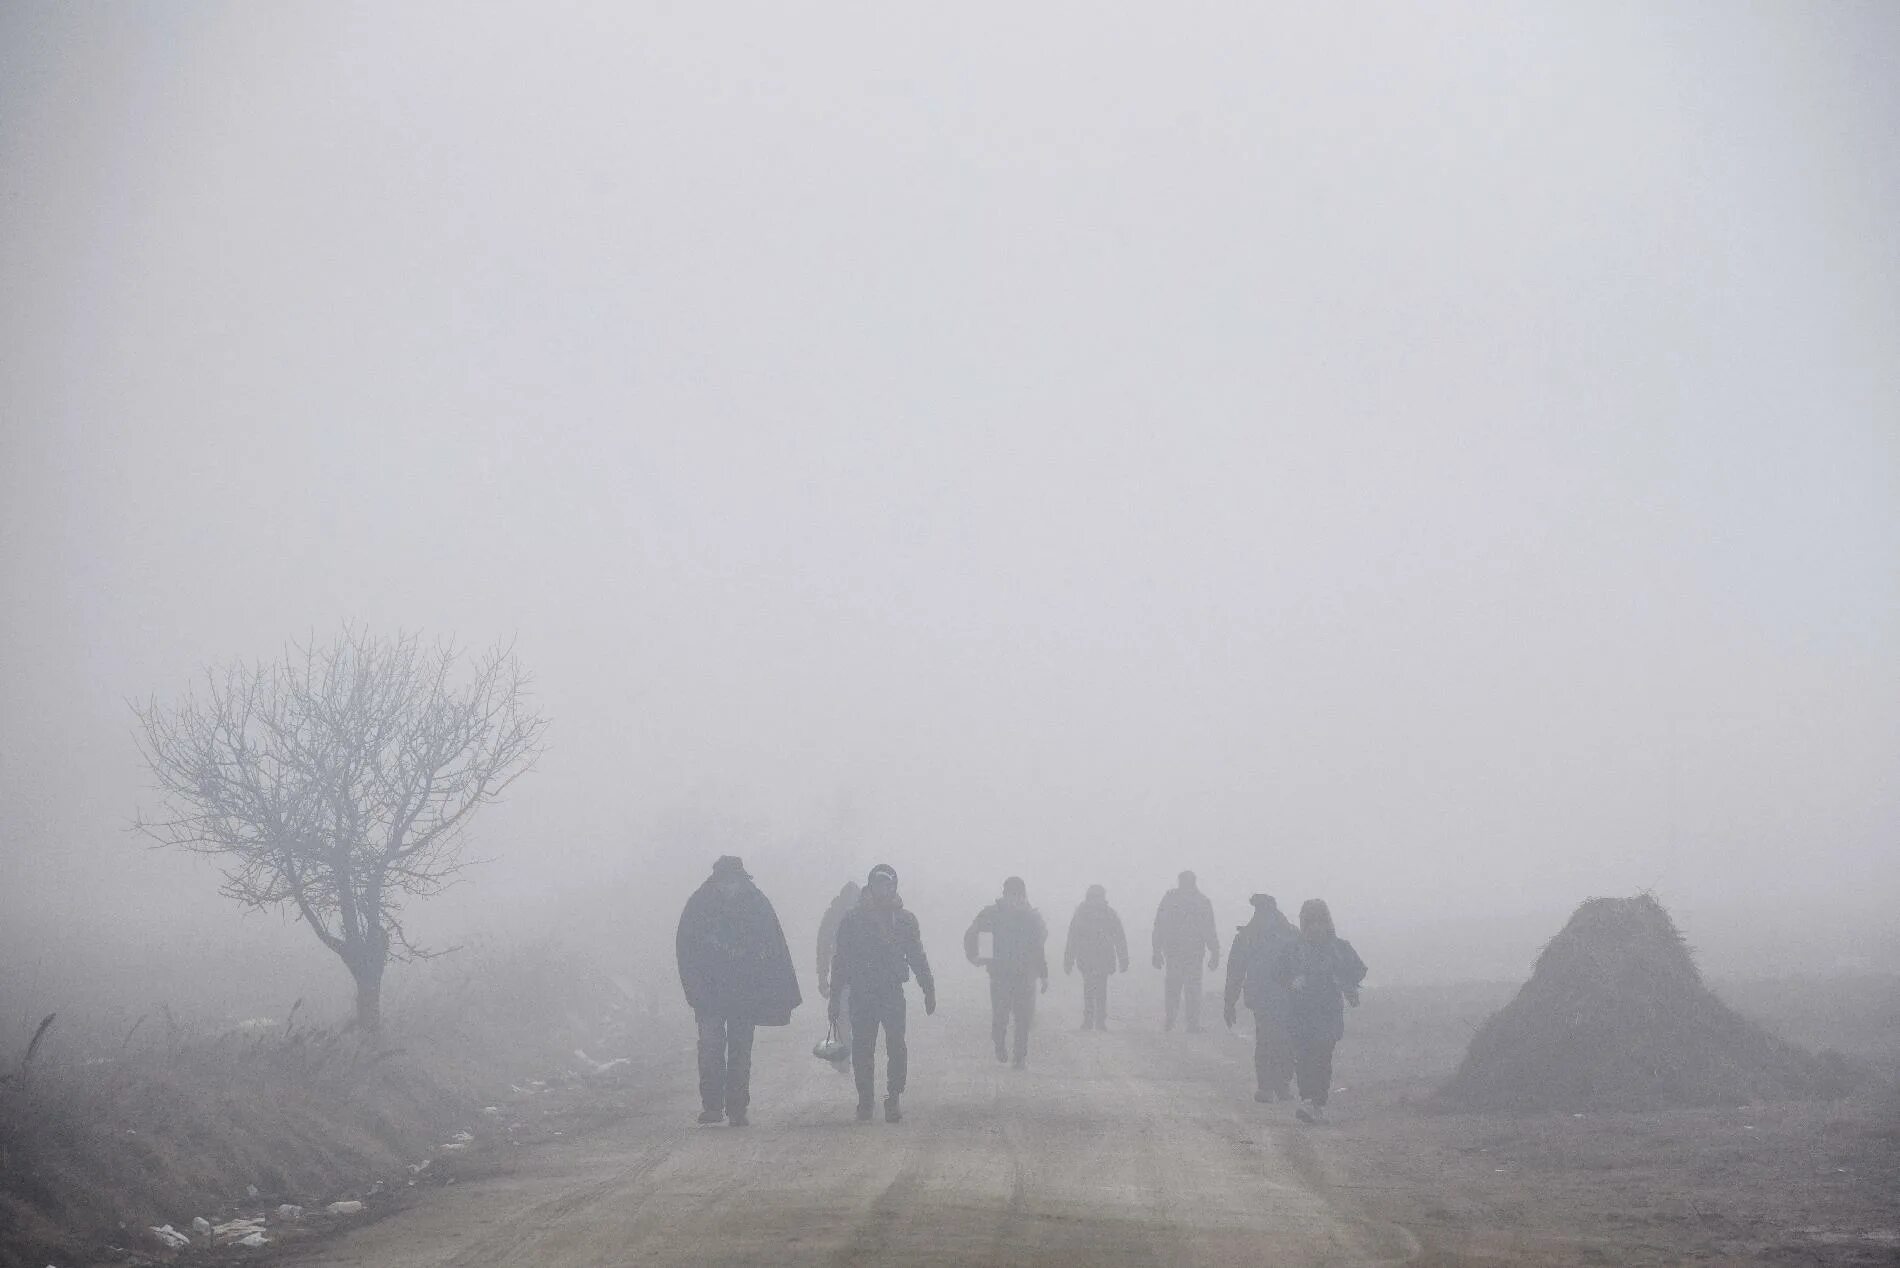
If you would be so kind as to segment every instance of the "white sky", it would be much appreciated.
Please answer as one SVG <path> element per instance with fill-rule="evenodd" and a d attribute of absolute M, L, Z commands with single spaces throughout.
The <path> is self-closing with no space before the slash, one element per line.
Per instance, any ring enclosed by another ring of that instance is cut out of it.
<path fill-rule="evenodd" d="M 1013 870 L 1056 912 L 1103 878 L 1138 927 L 1179 866 L 1196 866 L 1233 920 L 1253 889 L 1331 896 L 1343 922 L 1520 913 L 1648 886 L 1687 908 L 1883 913 L 1900 879 L 1900 10 L 1891 5 L 1325 6 L 55 5 L 0 12 L 0 926 L 104 946 L 185 911 L 201 931 L 231 919 L 196 865 L 145 853 L 122 829 L 143 795 L 125 699 L 179 693 L 199 666 L 353 620 L 483 641 L 513 634 L 556 726 L 543 769 L 477 826 L 477 849 L 500 856 L 457 901 L 466 917 L 658 875 L 697 878 L 705 851 L 666 825 L 722 823 L 802 905 L 879 857 L 925 883 L 986 893 Z"/>

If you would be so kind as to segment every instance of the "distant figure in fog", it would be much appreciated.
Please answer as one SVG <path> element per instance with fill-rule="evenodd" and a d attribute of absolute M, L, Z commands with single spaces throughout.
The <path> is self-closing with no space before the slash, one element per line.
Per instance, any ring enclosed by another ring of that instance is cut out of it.
<path fill-rule="evenodd" d="M 1289 990 L 1288 1016 L 1299 1096 L 1302 1102 L 1295 1115 L 1304 1123 L 1323 1123 L 1332 1074 L 1334 1048 L 1343 1035 L 1344 1004 L 1359 1005 L 1359 985 L 1369 971 L 1350 944 L 1336 935 L 1329 908 L 1322 899 L 1309 899 L 1301 906 L 1299 935 L 1282 946 L 1271 976 Z"/>
<path fill-rule="evenodd" d="M 875 1054 L 879 1026 L 884 1029 L 888 1068 L 885 1119 L 892 1124 L 901 1120 L 900 1097 L 905 1088 L 907 1070 L 906 1003 L 903 983 L 915 972 L 927 1015 L 936 1011 L 934 979 L 922 945 L 918 920 L 901 904 L 896 870 L 886 863 L 873 867 L 857 903 L 840 920 L 830 976 L 829 1017 L 834 1024 L 842 1018 L 845 1000 L 849 1001 L 855 1079 L 858 1093 L 857 1121 L 871 1122 L 875 1090 Z"/>
<path fill-rule="evenodd" d="M 699 1082 L 702 1105 L 699 1123 L 727 1121 L 734 1127 L 746 1127 L 754 1026 L 786 1026 L 802 999 L 788 947 L 772 905 L 752 881 L 738 857 L 727 855 L 715 861 L 711 874 L 686 903 L 677 929 L 676 944 L 680 980 L 697 1020 Z"/>
<path fill-rule="evenodd" d="M 1046 953 L 1047 929 L 1042 917 L 1027 900 L 1024 880 L 1013 876 L 1004 880 L 1001 898 L 978 913 L 963 937 L 966 959 L 988 969 L 992 1010 L 992 1037 L 997 1061 L 1011 1060 L 1015 1069 L 1025 1069 L 1038 980 L 1042 992 L 1047 992 L 1049 974 Z M 980 939 L 985 932 L 991 936 L 991 955 L 980 954 Z M 1012 1018 L 1015 1024 L 1013 1052 L 1006 1046 Z"/>
<path fill-rule="evenodd" d="M 817 937 L 817 961 L 818 987 L 821 997 L 829 999 L 832 993 L 831 967 L 836 948 L 837 932 L 843 918 L 858 902 L 861 887 L 855 882 L 847 881 L 829 905 L 820 922 Z M 847 1000 L 834 1024 L 839 1042 L 844 1045 L 847 1054 L 841 1068 L 850 1068 L 851 1035 L 849 1006 Z"/>
<path fill-rule="evenodd" d="M 1080 967 L 1083 979 L 1083 1016 L 1080 1029 L 1106 1030 L 1108 977 L 1116 971 L 1126 972 L 1128 968 L 1127 942 L 1120 916 L 1108 905 L 1104 886 L 1097 884 L 1088 887 L 1084 901 L 1076 908 L 1068 930 L 1064 952 L 1064 970 L 1067 975 Z"/>
<path fill-rule="evenodd" d="M 1172 1031 L 1184 1000 L 1186 1029 L 1193 1034 L 1201 1031 L 1202 955 L 1205 951 L 1209 970 L 1219 967 L 1219 944 L 1210 900 L 1196 888 L 1196 876 L 1191 870 L 1179 873 L 1177 888 L 1164 895 L 1157 910 L 1153 928 L 1153 967 L 1165 970 L 1165 1029 Z"/>
<path fill-rule="evenodd" d="M 1250 900 L 1255 912 L 1250 922 L 1238 928 L 1229 952 L 1224 995 L 1223 1019 L 1230 1029 L 1236 1024 L 1237 1004 L 1243 999 L 1254 1015 L 1255 1037 L 1256 1101 L 1289 1100 L 1294 1072 L 1293 1050 L 1288 1018 L 1289 998 L 1287 989 L 1272 976 L 1283 947 L 1300 936 L 1269 894 L 1254 894 Z"/>

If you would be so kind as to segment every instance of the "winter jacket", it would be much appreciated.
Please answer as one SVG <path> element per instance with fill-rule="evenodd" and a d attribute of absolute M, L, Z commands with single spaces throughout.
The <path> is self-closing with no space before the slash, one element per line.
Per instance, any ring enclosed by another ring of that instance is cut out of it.
<path fill-rule="evenodd" d="M 1336 1042 L 1344 1036 L 1344 993 L 1355 991 L 1369 970 L 1347 940 L 1335 937 L 1319 940 L 1300 935 L 1283 945 L 1277 955 L 1271 976 L 1289 990 L 1288 1019 L 1294 1035 Z"/>
<path fill-rule="evenodd" d="M 1153 949 L 1156 954 L 1171 958 L 1194 959 L 1205 951 L 1218 955 L 1219 945 L 1211 901 L 1199 890 L 1184 890 L 1178 887 L 1167 892 L 1158 906 L 1153 928 Z"/>
<path fill-rule="evenodd" d="M 679 971 L 686 998 L 697 1014 L 770 1026 L 789 1025 L 792 1011 L 803 1001 L 786 941 L 772 905 L 749 879 L 729 894 L 715 877 L 707 881 L 686 901 L 675 937 Z"/>
<path fill-rule="evenodd" d="M 838 929 L 844 917 L 856 904 L 856 899 L 840 895 L 833 898 L 821 920 L 817 936 L 817 969 L 821 995 L 828 994 L 830 982 L 830 970 L 836 947 Z"/>
<path fill-rule="evenodd" d="M 1287 942 L 1299 938 L 1298 929 L 1282 914 L 1275 909 L 1270 915 L 1258 911 L 1250 924 L 1240 926 L 1233 939 L 1228 959 L 1223 1002 L 1231 1008 L 1244 999 L 1247 1008 L 1278 1018 L 1284 1018 L 1289 1004 L 1287 989 L 1272 976 L 1280 952 Z"/>
<path fill-rule="evenodd" d="M 1047 928 L 1039 912 L 1024 899 L 1005 897 L 980 911 L 964 935 L 965 957 L 974 962 L 979 958 L 979 935 L 984 932 L 992 934 L 993 952 L 986 966 L 991 976 L 1020 980 L 1049 977 L 1046 950 Z"/>
<path fill-rule="evenodd" d="M 1076 908 L 1068 930 L 1064 953 L 1065 972 L 1079 966 L 1085 974 L 1107 974 L 1128 968 L 1128 947 L 1122 923 L 1118 915 L 1106 901 L 1086 900 Z"/>
<path fill-rule="evenodd" d="M 882 912 L 870 905 L 868 892 L 840 921 L 829 981 L 834 997 L 839 990 L 874 992 L 901 987 L 914 971 L 919 985 L 928 994 L 934 994 L 934 978 L 921 943 L 920 928 L 916 917 L 899 903 L 893 908 Z"/>

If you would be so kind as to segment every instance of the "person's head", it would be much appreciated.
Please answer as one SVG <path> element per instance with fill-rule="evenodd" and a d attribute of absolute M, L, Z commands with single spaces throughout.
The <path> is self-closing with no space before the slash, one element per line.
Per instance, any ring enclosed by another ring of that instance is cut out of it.
<path fill-rule="evenodd" d="M 888 906 L 896 900 L 898 885 L 897 871 L 888 864 L 879 864 L 870 869 L 861 899 L 876 905 Z"/>
<path fill-rule="evenodd" d="M 1257 918 L 1270 920 L 1279 914 L 1275 897 L 1268 894 L 1258 893 L 1251 896 L 1249 900 L 1255 911 Z"/>
<path fill-rule="evenodd" d="M 855 901 L 859 895 L 861 887 L 854 881 L 846 881 L 839 892 L 839 897 L 846 901 Z"/>
<path fill-rule="evenodd" d="M 1026 884 L 1020 876 L 1010 876 L 1003 881 L 1002 892 L 1004 898 L 1020 901 L 1026 900 Z"/>
<path fill-rule="evenodd" d="M 1099 884 L 1092 884 L 1086 889 L 1085 901 L 1092 902 L 1105 902 L 1106 896 L 1105 887 Z"/>
<path fill-rule="evenodd" d="M 1190 870 L 1184 870 L 1177 876 L 1179 888 L 1185 891 L 1193 891 L 1196 887 L 1197 878 L 1194 872 Z"/>
<path fill-rule="evenodd" d="M 715 860 L 712 870 L 711 879 L 717 888 L 729 892 L 739 890 L 750 878 L 738 856 L 724 855 Z"/>
<path fill-rule="evenodd" d="M 1300 910 L 1300 929 L 1303 936 L 1317 940 L 1322 940 L 1335 936 L 1335 929 L 1328 905 L 1324 900 L 1315 898 L 1304 901 Z"/>

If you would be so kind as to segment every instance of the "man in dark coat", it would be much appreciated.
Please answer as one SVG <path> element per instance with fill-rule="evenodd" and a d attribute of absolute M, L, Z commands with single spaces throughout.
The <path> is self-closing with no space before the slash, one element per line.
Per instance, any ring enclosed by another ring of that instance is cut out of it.
<path fill-rule="evenodd" d="M 1202 986 L 1202 954 L 1207 954 L 1206 968 L 1218 968 L 1220 949 L 1210 900 L 1196 888 L 1196 876 L 1191 870 L 1178 875 L 1178 887 L 1165 894 L 1157 910 L 1152 934 L 1154 967 L 1165 970 L 1165 1029 L 1172 1030 L 1185 1001 L 1186 1030 L 1199 1033 Z"/>
<path fill-rule="evenodd" d="M 978 913 L 963 938 L 966 957 L 971 963 L 987 967 L 992 1007 L 992 1038 L 998 1062 L 1012 1058 L 1007 1044 L 1011 1019 L 1015 1024 L 1012 1067 L 1025 1069 L 1038 981 L 1042 992 L 1048 990 L 1047 928 L 1038 911 L 1027 902 L 1025 881 L 1013 876 L 1005 879 L 1001 898 Z M 982 956 L 979 943 L 984 934 L 991 936 L 991 955 Z"/>
<path fill-rule="evenodd" d="M 861 887 L 855 882 L 847 881 L 829 905 L 820 922 L 817 937 L 817 962 L 818 984 L 821 997 L 829 999 L 833 991 L 830 975 L 832 961 L 836 950 L 837 932 L 843 918 L 858 902 Z M 834 1024 L 837 1039 L 843 1045 L 846 1054 L 839 1066 L 843 1069 L 850 1068 L 851 1033 L 848 1000 Z"/>
<path fill-rule="evenodd" d="M 1344 1034 L 1344 1004 L 1359 1005 L 1359 986 L 1369 970 L 1349 942 L 1337 936 L 1328 905 L 1321 899 L 1308 899 L 1301 907 L 1298 936 L 1281 946 L 1271 976 L 1289 990 L 1288 1015 L 1300 1104 L 1295 1116 L 1304 1123 L 1322 1123 L 1332 1077 L 1334 1049 Z"/>
<path fill-rule="evenodd" d="M 1107 978 L 1115 971 L 1127 972 L 1128 966 L 1128 949 L 1123 925 L 1118 915 L 1106 902 L 1105 888 L 1098 884 L 1087 887 L 1084 901 L 1074 911 L 1065 942 L 1064 969 L 1066 975 L 1079 967 L 1083 977 L 1083 1015 L 1081 1029 L 1106 1030 Z"/>
<path fill-rule="evenodd" d="M 921 988 L 926 1015 L 936 1012 L 935 980 L 922 946 L 918 920 L 901 904 L 896 870 L 886 863 L 872 867 L 857 904 L 840 921 L 830 976 L 829 1016 L 834 1023 L 840 1019 L 847 998 L 849 1002 L 855 1079 L 858 1093 L 857 1121 L 871 1121 L 875 1088 L 875 1057 L 878 1029 L 884 1029 L 888 1067 L 885 1118 L 894 1124 L 902 1119 L 900 1099 L 907 1080 L 906 1002 L 902 984 L 914 973 Z"/>
<path fill-rule="evenodd" d="M 1251 921 L 1237 930 L 1229 954 L 1225 985 L 1223 1018 L 1230 1030 L 1236 1023 L 1238 1003 L 1243 999 L 1255 1018 L 1256 1101 L 1290 1100 L 1294 1066 L 1288 1015 L 1289 1003 L 1287 988 L 1272 977 L 1281 949 L 1299 934 L 1278 908 L 1273 895 L 1255 894 L 1249 899 L 1255 911 Z"/>
<path fill-rule="evenodd" d="M 750 1067 L 755 1025 L 785 1026 L 802 1000 L 789 950 L 773 907 L 745 871 L 739 858 L 727 855 L 716 860 L 710 876 L 687 901 L 678 926 L 676 945 L 681 984 L 697 1019 L 701 1123 L 727 1121 L 736 1128 L 747 1125 Z"/>

